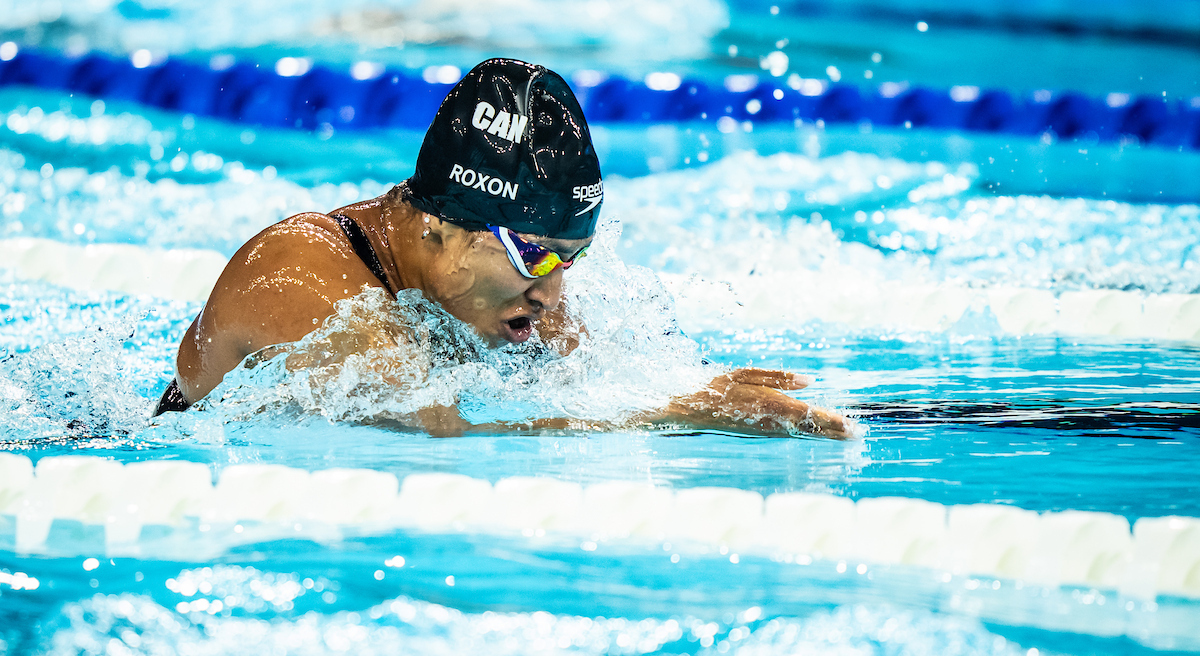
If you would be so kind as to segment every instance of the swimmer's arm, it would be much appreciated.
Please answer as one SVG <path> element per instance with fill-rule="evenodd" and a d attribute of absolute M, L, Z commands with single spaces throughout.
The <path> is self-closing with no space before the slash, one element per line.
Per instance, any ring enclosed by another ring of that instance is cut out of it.
<path fill-rule="evenodd" d="M 744 432 L 748 430 L 767 436 L 788 436 L 795 430 L 833 439 L 849 439 L 853 437 L 844 418 L 836 413 L 812 406 L 789 396 L 780 390 L 797 390 L 808 386 L 806 377 L 786 372 L 749 368 L 736 370 L 716 378 L 700 392 L 674 399 L 667 408 L 643 418 L 645 422 L 655 425 L 683 424 L 688 426 Z"/>
<path fill-rule="evenodd" d="M 177 359 L 177 379 L 186 401 L 193 403 L 204 397 L 247 356 L 269 346 L 298 340 L 320 325 L 334 310 L 336 301 L 359 294 L 363 285 L 379 286 L 378 281 L 354 254 L 331 221 L 322 215 L 300 215 L 271 226 L 245 244 L 232 258 L 219 278 L 204 308 L 188 330 L 181 343 Z"/>
<path fill-rule="evenodd" d="M 450 437 L 461 437 L 473 434 L 504 434 L 567 430 L 602 430 L 615 428 L 600 422 L 588 422 L 564 418 L 541 418 L 523 422 L 492 422 L 480 424 L 472 424 L 462 417 L 457 406 L 429 406 L 407 416 L 392 416 L 382 415 L 362 423 L 393 429 L 422 431 L 435 438 Z"/>
<path fill-rule="evenodd" d="M 806 377 L 784 372 L 751 368 L 737 370 L 716 378 L 703 391 L 673 400 L 666 409 L 638 418 L 639 423 L 657 426 L 685 426 L 691 428 L 725 430 L 786 438 L 797 431 L 834 439 L 853 439 L 846 420 L 836 413 L 804 403 L 785 394 L 780 390 L 797 390 L 808 386 Z M 435 437 L 450 437 L 478 433 L 504 433 L 549 430 L 612 430 L 615 426 L 564 418 L 547 418 L 515 423 L 471 424 L 461 417 L 456 406 L 437 406 L 423 409 L 403 421 L 393 422 L 406 428 L 423 430 Z"/>

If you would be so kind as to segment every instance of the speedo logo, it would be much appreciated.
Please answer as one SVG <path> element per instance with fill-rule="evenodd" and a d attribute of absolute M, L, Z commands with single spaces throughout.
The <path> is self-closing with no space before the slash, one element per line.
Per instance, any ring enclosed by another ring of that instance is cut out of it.
<path fill-rule="evenodd" d="M 574 187 L 572 191 L 572 196 L 574 200 L 590 203 L 590 204 L 578 212 L 575 216 L 579 216 L 593 210 L 600 204 L 603 199 L 603 183 L 602 180 L 594 184 Z"/>
<path fill-rule="evenodd" d="M 520 143 L 528 121 L 528 117 L 520 114 L 512 114 L 502 110 L 498 112 L 491 104 L 481 101 L 476 106 L 472 119 L 472 125 L 476 128 L 518 144 Z"/>
<path fill-rule="evenodd" d="M 482 190 L 494 196 L 503 196 L 516 201 L 519 186 L 503 180 L 497 177 L 478 172 L 474 170 L 465 168 L 458 164 L 454 164 L 450 173 L 450 179 L 472 189 Z"/>

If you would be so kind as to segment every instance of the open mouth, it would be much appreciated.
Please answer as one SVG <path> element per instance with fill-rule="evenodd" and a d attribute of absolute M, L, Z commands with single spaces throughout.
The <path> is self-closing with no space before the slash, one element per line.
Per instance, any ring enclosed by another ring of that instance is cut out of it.
<path fill-rule="evenodd" d="M 531 337 L 533 332 L 533 321 L 528 317 L 519 317 L 503 322 L 502 336 L 508 341 L 514 343 L 523 343 Z"/>

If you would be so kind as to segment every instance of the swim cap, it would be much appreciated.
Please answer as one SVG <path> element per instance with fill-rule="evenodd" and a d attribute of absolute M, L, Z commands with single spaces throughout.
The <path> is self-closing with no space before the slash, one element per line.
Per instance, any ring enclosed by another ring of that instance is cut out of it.
<path fill-rule="evenodd" d="M 582 239 L 593 234 L 604 192 L 598 161 L 580 105 L 563 78 L 546 68 L 510 59 L 491 59 L 476 66 L 456 85 L 442 103 L 424 139 L 413 176 L 407 181 L 407 200 L 418 209 L 471 230 L 484 230 L 488 224 L 508 227 L 514 231 L 562 239 Z"/>

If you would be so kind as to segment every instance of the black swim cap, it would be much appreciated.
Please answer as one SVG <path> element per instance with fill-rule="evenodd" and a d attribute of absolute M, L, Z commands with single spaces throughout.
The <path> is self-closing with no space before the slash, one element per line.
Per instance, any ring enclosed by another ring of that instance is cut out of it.
<path fill-rule="evenodd" d="M 413 176 L 407 182 L 409 202 L 418 209 L 471 230 L 485 230 L 487 224 L 504 226 L 518 232 L 564 239 L 581 239 L 593 235 L 604 191 L 598 161 L 580 105 L 563 78 L 546 68 L 510 59 L 491 59 L 476 66 L 452 89 L 440 107 L 424 139 Z"/>

